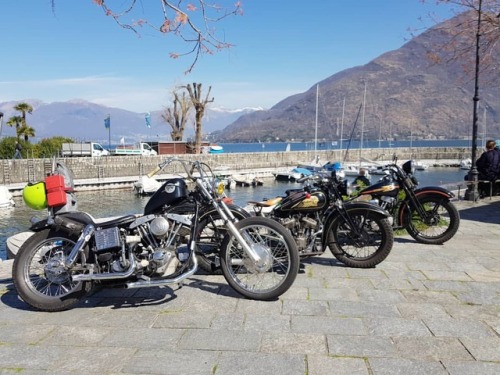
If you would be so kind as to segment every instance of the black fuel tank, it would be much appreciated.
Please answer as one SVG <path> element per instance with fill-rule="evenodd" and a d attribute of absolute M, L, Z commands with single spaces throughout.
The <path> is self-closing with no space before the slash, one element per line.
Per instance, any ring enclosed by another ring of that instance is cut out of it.
<path fill-rule="evenodd" d="M 281 205 L 274 210 L 275 214 L 280 217 L 286 217 L 294 213 L 306 213 L 319 211 L 324 209 L 328 203 L 328 200 L 324 192 L 320 191 L 309 192 L 299 191 L 291 194 L 282 200 Z"/>
<path fill-rule="evenodd" d="M 166 181 L 151 197 L 147 203 L 144 210 L 145 215 L 161 212 L 162 208 L 165 206 L 169 206 L 177 204 L 183 200 L 188 199 L 188 191 L 187 186 L 184 180 L 180 178 L 174 178 Z"/>
<path fill-rule="evenodd" d="M 372 185 L 360 191 L 358 195 L 370 195 L 374 197 L 387 196 L 391 197 L 395 197 L 398 195 L 400 188 L 398 184 L 394 182 L 390 181 L 382 181 Z"/>

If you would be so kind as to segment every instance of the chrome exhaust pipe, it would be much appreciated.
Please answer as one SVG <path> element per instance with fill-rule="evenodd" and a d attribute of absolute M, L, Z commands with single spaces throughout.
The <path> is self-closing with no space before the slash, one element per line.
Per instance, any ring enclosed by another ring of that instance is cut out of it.
<path fill-rule="evenodd" d="M 72 278 L 73 281 L 94 281 L 111 280 L 115 280 L 127 278 L 133 274 L 136 270 L 136 263 L 132 252 L 131 251 L 129 257 L 130 267 L 126 271 L 122 272 L 107 273 L 95 274 L 82 274 L 74 275 Z"/>
<path fill-rule="evenodd" d="M 193 265 L 191 269 L 175 278 L 163 279 L 162 278 L 150 280 L 142 280 L 134 282 L 129 282 L 125 284 L 126 288 L 130 289 L 146 287 L 150 287 L 165 286 L 171 284 L 175 284 L 193 275 L 197 271 L 198 267 L 198 262 L 196 257 L 193 252 Z"/>

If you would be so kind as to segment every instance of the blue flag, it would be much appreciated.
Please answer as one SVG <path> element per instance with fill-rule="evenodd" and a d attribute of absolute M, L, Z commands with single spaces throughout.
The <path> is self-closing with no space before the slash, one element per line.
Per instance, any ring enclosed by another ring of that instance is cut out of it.
<path fill-rule="evenodd" d="M 108 114 L 106 118 L 104 120 L 104 124 L 106 129 L 109 129 L 110 127 L 110 115 Z"/>
<path fill-rule="evenodd" d="M 147 126 L 149 128 L 151 128 L 151 117 L 149 112 L 145 114 L 146 127 Z"/>

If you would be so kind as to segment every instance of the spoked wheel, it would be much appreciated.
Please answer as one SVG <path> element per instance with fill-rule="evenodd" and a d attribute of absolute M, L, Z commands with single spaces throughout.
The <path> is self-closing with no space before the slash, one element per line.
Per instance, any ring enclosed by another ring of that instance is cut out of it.
<path fill-rule="evenodd" d="M 226 280 L 236 291 L 246 297 L 257 300 L 274 300 L 290 288 L 297 275 L 299 268 L 299 257 L 295 242 L 289 231 L 280 224 L 270 219 L 262 217 L 250 217 L 236 223 L 236 227 L 250 246 L 258 255 L 260 259 L 257 263 L 249 258 L 239 241 L 232 235 L 226 236 L 221 248 L 221 267 Z"/>
<path fill-rule="evenodd" d="M 383 215 L 363 209 L 358 209 L 347 211 L 353 224 L 352 227 L 344 218 L 340 217 L 329 225 L 326 238 L 327 244 L 334 256 L 345 265 L 356 268 L 371 268 L 382 262 L 389 254 L 392 248 L 394 239 L 392 228 L 389 221 Z"/>
<path fill-rule="evenodd" d="M 214 274 L 221 274 L 222 272 L 220 266 L 220 250 L 223 240 L 227 233 L 227 230 L 222 219 L 217 211 L 214 210 L 200 216 L 200 221 L 197 227 L 197 233 L 195 238 L 196 246 L 196 254 L 200 268 L 209 273 Z M 239 220 L 250 217 L 250 214 L 239 207 L 234 205 L 228 205 L 233 215 Z"/>
<path fill-rule="evenodd" d="M 63 265 L 76 240 L 68 238 L 67 234 L 45 230 L 32 235 L 22 246 L 17 253 L 13 266 L 13 279 L 15 288 L 22 299 L 34 308 L 45 311 L 60 311 L 68 309 L 77 303 L 92 290 L 92 282 L 73 282 L 70 272 Z"/>
<path fill-rule="evenodd" d="M 438 197 L 429 196 L 420 198 L 419 201 L 426 213 L 426 217 L 422 218 L 416 210 L 406 210 L 407 216 L 405 220 L 405 227 L 409 234 L 418 242 L 426 244 L 441 244 L 452 238 L 457 232 L 459 227 L 460 217 L 457 209 L 449 200 Z"/>

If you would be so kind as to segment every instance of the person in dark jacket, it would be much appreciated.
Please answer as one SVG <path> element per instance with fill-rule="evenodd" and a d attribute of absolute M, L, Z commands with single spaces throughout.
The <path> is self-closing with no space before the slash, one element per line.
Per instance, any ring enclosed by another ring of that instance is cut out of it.
<path fill-rule="evenodd" d="M 479 158 L 476 162 L 476 165 L 478 173 L 478 180 L 483 181 L 487 180 L 490 183 L 479 183 L 478 188 L 481 198 L 490 194 L 490 187 L 492 188 L 491 194 L 496 195 L 495 186 L 489 186 L 492 184 L 494 185 L 494 181 L 499 178 L 500 172 L 500 152 L 496 146 L 496 142 L 493 140 L 488 140 L 486 143 L 486 150 Z"/>
<path fill-rule="evenodd" d="M 488 140 L 486 143 L 486 150 L 480 157 L 477 161 L 476 164 L 479 175 L 478 176 L 478 180 L 484 180 L 493 181 L 497 179 L 498 174 L 500 167 L 500 153 L 496 147 L 496 142 L 493 140 Z"/>

